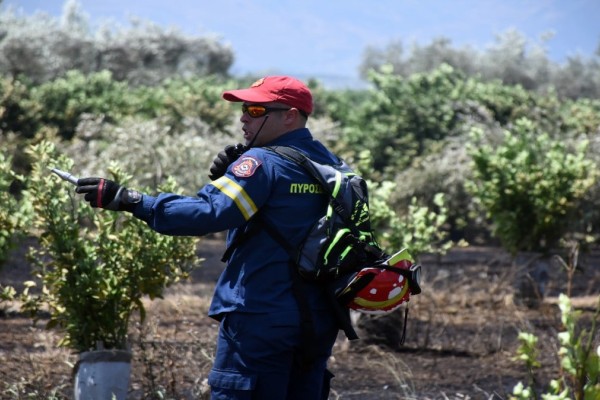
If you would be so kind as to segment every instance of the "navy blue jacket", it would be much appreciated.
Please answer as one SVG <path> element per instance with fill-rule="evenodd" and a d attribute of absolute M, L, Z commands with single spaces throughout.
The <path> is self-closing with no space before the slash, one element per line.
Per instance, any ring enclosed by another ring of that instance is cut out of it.
<path fill-rule="evenodd" d="M 134 211 L 135 216 L 145 221 L 155 231 L 170 235 L 200 236 L 210 233 L 229 230 L 227 240 L 228 246 L 238 230 L 245 228 L 247 223 L 257 212 L 283 235 L 289 243 L 296 247 L 326 210 L 326 197 L 321 193 L 317 184 L 300 166 L 264 148 L 251 148 L 229 167 L 225 175 L 202 188 L 195 198 L 166 193 L 160 194 L 156 197 L 144 195 L 141 203 Z M 232 254 L 216 285 L 209 315 L 219 320 L 221 314 L 234 311 L 249 313 L 266 313 L 290 310 L 296 316 L 298 307 L 291 290 L 292 282 L 288 264 L 290 256 L 264 229 L 260 229 L 239 246 Z M 284 135 L 268 144 L 270 146 L 291 146 L 318 162 L 331 164 L 340 163 L 339 159 L 313 138 L 308 129 L 298 129 Z M 312 309 L 327 308 L 327 303 L 319 286 L 308 284 L 306 290 L 307 298 Z"/>

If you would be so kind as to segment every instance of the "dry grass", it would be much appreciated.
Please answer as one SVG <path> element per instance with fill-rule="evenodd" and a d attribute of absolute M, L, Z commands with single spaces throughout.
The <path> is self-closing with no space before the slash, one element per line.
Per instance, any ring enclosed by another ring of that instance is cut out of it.
<path fill-rule="evenodd" d="M 336 377 L 333 382 L 330 399 L 354 400 L 419 399 L 505 399 L 515 383 L 525 378 L 525 368 L 513 358 L 517 345 L 516 336 L 521 329 L 540 335 L 543 368 L 537 373 L 541 385 L 556 374 L 556 333 L 560 327 L 559 314 L 553 297 L 548 297 L 538 309 L 528 309 L 515 302 L 514 267 L 498 249 L 466 249 L 441 257 L 421 260 L 425 269 L 423 294 L 411 298 L 405 345 L 399 346 L 404 314 L 399 312 L 383 317 L 360 317 L 356 323 L 362 340 L 350 343 L 340 335 L 329 364 Z M 219 265 L 216 270 L 204 270 L 189 283 L 180 284 L 167 290 L 164 299 L 143 302 L 148 310 L 146 324 L 132 323 L 131 340 L 133 355 L 130 399 L 208 399 L 208 389 L 206 380 L 212 361 L 218 325 L 206 315 Z M 44 329 L 42 323 L 32 327 L 30 320 L 12 311 L 0 321 L 0 399 L 71 399 L 72 388 L 71 369 L 77 358 L 67 350 L 57 348 L 58 333 Z M 600 285 L 589 285 L 599 280 L 597 268 L 589 268 L 576 279 L 574 293 L 583 295 L 573 301 L 584 313 L 592 310 Z M 552 296 L 565 288 L 558 270 L 549 291 Z M 595 265 L 597 258 L 590 258 L 588 265 Z"/>

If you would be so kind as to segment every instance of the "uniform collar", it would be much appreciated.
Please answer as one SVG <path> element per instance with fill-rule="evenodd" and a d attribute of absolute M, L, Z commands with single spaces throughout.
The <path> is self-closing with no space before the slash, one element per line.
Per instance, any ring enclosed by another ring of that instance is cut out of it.
<path fill-rule="evenodd" d="M 273 146 L 277 145 L 281 146 L 293 144 L 297 144 L 298 141 L 309 140 L 313 139 L 312 135 L 308 129 L 309 128 L 301 128 L 288 132 L 281 136 L 266 144 L 265 146 Z"/>

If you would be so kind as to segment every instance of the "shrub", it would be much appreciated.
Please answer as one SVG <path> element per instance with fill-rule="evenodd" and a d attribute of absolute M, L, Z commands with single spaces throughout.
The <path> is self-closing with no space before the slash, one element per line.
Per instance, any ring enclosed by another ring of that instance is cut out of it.
<path fill-rule="evenodd" d="M 392 74 L 389 68 L 383 67 L 381 72 L 371 73 L 371 79 L 376 88 L 370 96 L 370 100 L 357 109 L 347 124 L 345 133 L 350 147 L 366 148 L 378 156 L 374 164 L 375 170 L 382 171 L 387 167 L 403 168 L 409 165 L 413 158 L 425 154 L 431 142 L 438 141 L 452 134 L 459 120 L 455 111 L 456 103 L 464 97 L 464 81 L 460 74 L 447 65 L 443 65 L 431 73 L 413 75 L 407 79 Z"/>
<path fill-rule="evenodd" d="M 85 113 L 98 114 L 104 114 L 108 119 L 116 120 L 130 112 L 127 84 L 113 80 L 111 73 L 107 71 L 86 75 L 77 71 L 69 71 L 65 77 L 56 79 L 32 88 L 28 112 L 31 119 L 36 121 L 40 124 L 56 127 L 61 137 L 67 139 L 72 138 L 81 115 Z"/>
<path fill-rule="evenodd" d="M 23 235 L 31 218 L 31 211 L 27 206 L 26 202 L 19 201 L 16 194 L 10 189 L 16 181 L 25 182 L 25 177 L 18 175 L 12 170 L 12 158 L 0 150 L 0 254 L 0 267 L 6 260 L 10 251 L 19 237 Z"/>
<path fill-rule="evenodd" d="M 562 108 L 561 117 L 563 128 L 566 132 L 572 132 L 576 134 L 587 134 L 591 136 L 600 134 L 600 100 L 596 99 L 580 99 L 572 101 L 566 101 Z"/>
<path fill-rule="evenodd" d="M 469 153 L 473 161 L 473 179 L 467 182 L 467 188 L 493 223 L 493 234 L 500 239 L 504 247 L 513 254 L 521 250 L 544 251 L 556 245 L 563 235 L 569 231 L 570 216 L 586 193 L 593 186 L 596 176 L 595 165 L 585 157 L 586 141 L 581 141 L 577 149 L 570 151 L 562 141 L 552 139 L 545 133 L 538 132 L 535 125 L 530 120 L 520 119 L 515 125 L 512 131 L 504 130 L 504 140 L 500 143 L 482 144 L 483 130 L 473 129 L 473 138 L 477 142 L 469 147 Z"/>
<path fill-rule="evenodd" d="M 402 207 L 398 207 L 390 201 L 392 194 L 398 188 L 395 182 L 383 180 L 379 181 L 367 180 L 369 196 L 371 223 L 377 239 L 385 250 L 391 253 L 406 247 L 413 256 L 417 257 L 424 253 L 443 253 L 451 247 L 452 243 L 446 239 L 447 234 L 443 227 L 447 220 L 448 211 L 446 207 L 443 194 L 439 193 L 434 195 L 430 206 L 424 205 L 415 197 L 411 198 L 410 203 Z M 363 150 L 353 162 L 356 172 L 364 176 L 371 168 L 373 160 L 369 151 Z"/>
<path fill-rule="evenodd" d="M 236 87 L 240 84 L 232 80 L 226 80 L 217 76 L 207 76 L 202 78 L 174 79 L 169 79 L 163 82 L 160 86 L 140 88 L 135 91 L 138 98 L 145 98 L 141 94 L 146 92 L 158 102 L 155 114 L 149 116 L 161 118 L 167 124 L 176 128 L 186 128 L 182 123 L 185 119 L 199 119 L 209 126 L 214 133 L 226 133 L 231 123 L 233 114 L 240 115 L 232 112 L 234 105 L 222 99 L 221 95 L 226 90 Z M 140 108 L 142 110 L 147 108 L 143 103 Z"/>
<path fill-rule="evenodd" d="M 80 352 L 95 349 L 100 342 L 104 348 L 126 348 L 128 326 L 131 315 L 138 311 L 143 322 L 145 313 L 141 298 L 146 295 L 151 298 L 160 297 L 165 287 L 185 277 L 195 263 L 195 238 L 187 238 L 162 236 L 152 231 L 142 222 L 123 213 L 94 210 L 74 195 L 74 191 L 56 177 L 48 177 L 48 168 L 53 166 L 70 171 L 74 162 L 57 153 L 52 143 L 43 141 L 29 149 L 34 162 L 26 199 L 33 205 L 36 215 L 33 226 L 41 247 L 31 249 L 30 256 L 34 263 L 34 276 L 42 285 L 41 291 L 34 293 L 28 289 L 36 285 L 36 281 L 28 281 L 22 297 L 24 301 L 23 309 L 35 316 L 42 307 L 46 306 L 51 315 L 47 327 L 60 329 L 65 335 L 60 344 Z M 110 169 L 113 179 L 126 183 L 129 178 L 113 165 Z M 162 190 L 174 191 L 174 182 L 170 181 Z"/>
<path fill-rule="evenodd" d="M 600 347 L 594 348 L 594 339 L 598 329 L 597 325 L 600 314 L 600 296 L 590 329 L 580 329 L 579 324 L 580 312 L 573 310 L 570 298 L 562 293 L 559 298 L 559 304 L 563 329 L 558 335 L 558 339 L 560 346 L 557 353 L 561 366 L 560 375 L 555 379 L 551 380 L 547 393 L 541 395 L 541 399 L 550 400 L 595 400 L 600 398 Z M 514 387 L 512 400 L 527 400 L 540 398 L 538 394 L 538 390 L 535 386 L 534 370 L 542 365 L 537 360 L 536 349 L 537 337 L 531 333 L 519 332 L 519 339 L 521 344 L 517 352 L 518 359 L 524 361 L 527 367 L 529 380 L 527 386 L 520 382 Z"/>
<path fill-rule="evenodd" d="M 427 156 L 402 171 L 398 171 L 393 179 L 395 187 L 387 201 L 395 208 L 406 208 L 417 197 L 421 204 L 435 209 L 437 207 L 434 200 L 439 193 L 444 193 L 444 202 L 447 214 L 448 231 L 456 238 L 465 238 L 465 233 L 468 229 L 469 235 L 480 232 L 485 227 L 470 220 L 473 212 L 472 199 L 465 189 L 465 182 L 471 176 L 470 159 L 466 150 L 467 134 L 447 140 L 438 151 Z"/>
<path fill-rule="evenodd" d="M 414 257 L 427 253 L 445 253 L 453 244 L 446 239 L 447 234 L 443 229 L 447 216 L 447 210 L 444 205 L 444 197 L 441 193 L 435 196 L 434 203 L 438 208 L 434 210 L 419 204 L 416 198 L 413 198 L 405 213 L 401 215 L 390 207 L 386 199 L 395 186 L 392 182 L 387 181 L 375 186 L 370 181 L 371 193 L 371 205 L 373 224 L 383 246 L 391 252 L 407 248 Z"/>
<path fill-rule="evenodd" d="M 201 120 L 185 118 L 181 123 L 183 127 L 179 132 L 172 129 L 159 119 L 145 120 L 134 118 L 123 120 L 119 126 L 104 122 L 101 118 L 86 116 L 79 125 L 73 142 L 65 144 L 65 153 L 74 160 L 74 169 L 78 175 L 98 176 L 109 160 L 117 160 L 124 170 L 136 177 L 137 184 L 154 188 L 168 177 L 174 178 L 187 194 L 195 194 L 199 188 L 208 182 L 208 171 L 214 157 L 227 144 L 236 143 L 234 138 L 221 134 L 216 134 Z"/>
<path fill-rule="evenodd" d="M 31 118 L 28 110 L 29 106 L 30 89 L 20 80 L 0 76 L 0 135 L 4 135 L 13 132 L 24 137 L 32 137 L 36 131 L 39 122 Z"/>

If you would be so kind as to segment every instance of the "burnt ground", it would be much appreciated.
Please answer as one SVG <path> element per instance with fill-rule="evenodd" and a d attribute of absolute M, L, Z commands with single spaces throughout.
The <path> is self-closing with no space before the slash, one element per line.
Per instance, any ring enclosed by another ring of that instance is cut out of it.
<path fill-rule="evenodd" d="M 399 311 L 383 317 L 361 316 L 356 323 L 362 340 L 349 342 L 340 334 L 330 361 L 330 369 L 336 376 L 332 384 L 331 399 L 507 399 L 517 381 L 527 381 L 528 374 L 522 362 L 515 360 L 519 331 L 526 331 L 538 335 L 538 357 L 542 366 L 534 371 L 538 388 L 546 388 L 549 380 L 559 375 L 557 333 L 561 330 L 560 315 L 557 305 L 557 295 L 571 287 L 574 306 L 582 312 L 581 322 L 586 325 L 593 318 L 600 289 L 600 250 L 580 254 L 579 265 L 583 268 L 569 284 L 566 273 L 554 262 L 550 263 L 545 298 L 532 308 L 524 304 L 516 282 L 536 256 L 525 254 L 515 261 L 500 249 L 488 247 L 455 249 L 443 256 L 425 256 L 420 261 L 424 268 L 423 293 L 411 298 L 405 344 L 400 344 L 404 314 Z M 218 239 L 203 239 L 198 252 L 205 260 L 189 281 L 169 288 L 162 300 L 146 301 L 148 316 L 145 324 L 132 323 L 131 338 L 133 355 L 130 399 L 207 399 L 206 377 L 211 364 L 217 326 L 206 314 L 213 286 L 222 266 L 218 260 L 222 251 L 222 241 Z M 61 337 L 57 332 L 44 330 L 44 319 L 33 325 L 31 320 L 18 312 L 18 304 L 3 304 L 0 323 L 0 399 L 55 399 L 72 398 L 72 368 L 77 356 L 56 346 Z M 0 283 L 18 285 L 28 278 L 22 249 L 0 270 Z"/>

